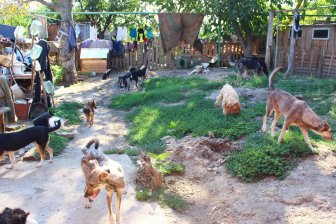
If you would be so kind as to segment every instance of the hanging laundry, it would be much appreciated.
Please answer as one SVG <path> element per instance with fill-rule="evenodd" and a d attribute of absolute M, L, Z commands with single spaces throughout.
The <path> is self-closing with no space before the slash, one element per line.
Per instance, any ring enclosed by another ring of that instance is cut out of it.
<path fill-rule="evenodd" d="M 105 29 L 104 34 L 104 39 L 107 40 L 111 40 L 112 36 L 112 33 L 107 29 Z"/>
<path fill-rule="evenodd" d="M 78 38 L 81 31 L 81 30 L 78 24 L 76 22 L 75 28 L 76 38 Z"/>
<path fill-rule="evenodd" d="M 90 39 L 97 39 L 97 33 L 98 35 L 97 28 L 95 26 L 91 26 L 90 24 Z"/>
<path fill-rule="evenodd" d="M 153 38 L 153 36 L 152 29 L 150 28 L 146 28 L 147 38 L 149 39 Z"/>
<path fill-rule="evenodd" d="M 137 32 L 135 28 L 131 28 L 130 30 L 130 34 L 131 40 L 136 39 L 137 35 Z"/>
<path fill-rule="evenodd" d="M 117 41 L 121 41 L 127 39 L 127 28 L 125 27 L 118 27 L 117 30 L 117 34 L 116 39 Z"/>
<path fill-rule="evenodd" d="M 137 50 L 138 44 L 138 43 L 135 39 L 133 42 L 134 49 Z"/>
<path fill-rule="evenodd" d="M 72 24 L 70 21 L 68 21 L 69 25 L 68 33 L 68 37 L 67 42 L 68 40 L 68 52 L 70 52 L 75 49 L 77 48 L 76 38 L 76 34 Z"/>
<path fill-rule="evenodd" d="M 143 28 L 139 28 L 138 31 L 138 41 L 142 40 L 141 39 L 141 38 L 144 39 L 145 37 L 144 29 Z"/>

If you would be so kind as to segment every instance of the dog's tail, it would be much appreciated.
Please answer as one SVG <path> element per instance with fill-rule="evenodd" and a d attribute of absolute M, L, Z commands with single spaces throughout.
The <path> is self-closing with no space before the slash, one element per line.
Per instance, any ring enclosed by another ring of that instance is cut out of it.
<path fill-rule="evenodd" d="M 48 132 L 52 132 L 59 129 L 62 125 L 62 120 L 60 118 L 56 117 L 52 117 L 49 119 L 49 123 L 50 127 L 47 128 Z"/>
<path fill-rule="evenodd" d="M 281 70 L 284 68 L 282 67 L 278 67 L 274 69 L 269 77 L 269 88 L 270 90 L 274 90 L 273 78 L 275 75 L 276 74 Z"/>
<path fill-rule="evenodd" d="M 87 143 L 85 147 L 82 151 L 84 155 L 87 155 L 89 151 L 89 149 L 91 146 L 91 145 L 95 144 L 94 147 L 96 150 L 99 148 L 99 140 L 97 138 L 93 138 L 95 139 L 92 139 Z"/>

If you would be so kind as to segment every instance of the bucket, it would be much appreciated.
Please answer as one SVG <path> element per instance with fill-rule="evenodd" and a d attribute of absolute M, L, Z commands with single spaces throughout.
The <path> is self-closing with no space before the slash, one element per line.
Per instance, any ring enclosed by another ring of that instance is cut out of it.
<path fill-rule="evenodd" d="M 27 120 L 29 115 L 31 105 L 32 101 L 32 99 L 23 99 L 14 101 L 14 105 L 16 116 L 17 116 L 19 120 Z"/>
<path fill-rule="evenodd" d="M 20 75 L 24 74 L 25 69 L 25 65 L 21 63 L 14 63 L 13 66 L 13 73 L 16 75 Z"/>

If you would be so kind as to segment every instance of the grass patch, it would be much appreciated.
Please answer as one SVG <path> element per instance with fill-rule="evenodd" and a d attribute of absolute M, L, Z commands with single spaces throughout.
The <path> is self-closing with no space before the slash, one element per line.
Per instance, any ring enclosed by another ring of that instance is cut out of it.
<path fill-rule="evenodd" d="M 275 176 L 281 179 L 286 177 L 291 169 L 296 166 L 297 162 L 301 159 L 313 153 L 311 151 L 305 142 L 301 133 L 297 131 L 288 131 L 285 135 L 283 142 L 279 145 L 277 142 L 277 137 L 272 137 L 268 134 L 261 133 L 257 133 L 249 136 L 246 143 L 245 143 L 243 151 L 236 152 L 230 155 L 229 159 L 227 161 L 226 165 L 228 169 L 233 175 L 241 178 L 247 182 L 253 182 L 268 176 Z"/>
<path fill-rule="evenodd" d="M 141 152 L 142 151 L 138 150 L 126 148 L 127 149 L 112 149 L 106 150 L 105 149 L 104 154 L 125 154 L 129 156 L 138 156 Z"/>
<path fill-rule="evenodd" d="M 137 186 L 136 189 L 136 194 L 135 196 L 137 200 L 142 201 L 158 201 L 158 202 L 162 207 L 167 206 L 176 211 L 181 212 L 185 210 L 186 210 L 188 205 L 186 200 L 178 194 L 169 192 L 165 192 L 165 189 L 162 188 L 154 190 L 141 186 Z"/>
<path fill-rule="evenodd" d="M 83 106 L 79 103 L 75 102 L 63 102 L 63 103 L 54 109 L 55 108 L 50 108 L 50 112 L 55 116 L 57 116 L 68 120 L 69 124 L 73 125 L 77 125 L 82 123 L 81 119 L 81 115 L 79 109 L 83 108 L 81 107 Z"/>
<path fill-rule="evenodd" d="M 53 149 L 53 152 L 54 156 L 60 155 L 62 153 L 66 146 L 69 141 L 68 139 L 62 136 L 56 134 L 56 133 L 53 132 L 49 134 L 50 136 L 49 146 Z M 40 156 L 38 152 L 36 150 L 34 154 L 35 157 L 40 158 Z M 49 158 L 49 154 L 47 153 L 46 152 L 47 158 Z"/>

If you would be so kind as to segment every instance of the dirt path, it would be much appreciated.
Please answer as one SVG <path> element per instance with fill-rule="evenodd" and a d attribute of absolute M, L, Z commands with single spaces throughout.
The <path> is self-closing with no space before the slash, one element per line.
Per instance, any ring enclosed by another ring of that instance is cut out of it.
<path fill-rule="evenodd" d="M 127 192 L 123 198 L 121 214 L 123 224 L 179 224 L 268 223 L 336 223 L 336 189 L 335 185 L 336 177 L 336 155 L 323 147 L 319 155 L 313 156 L 300 163 L 284 181 L 270 178 L 251 184 L 246 184 L 228 174 L 222 165 L 215 172 L 209 171 L 206 166 L 202 165 L 202 158 L 193 157 L 184 161 L 186 166 L 186 174 L 181 177 L 170 178 L 169 182 L 172 190 L 184 196 L 189 203 L 189 209 L 181 214 L 166 208 L 162 208 L 155 203 L 144 203 L 136 201 L 133 180 L 137 168 L 127 155 L 114 155 L 108 156 L 120 162 L 124 168 L 127 179 Z M 6 206 L 13 207 L 20 207 L 31 212 L 32 216 L 42 224 L 106 224 L 108 216 L 104 191 L 98 196 L 91 209 L 85 209 L 83 196 L 84 180 L 80 166 L 81 149 L 90 138 L 97 137 L 101 140 L 101 149 L 115 148 L 126 144 L 124 138 L 128 130 L 128 124 L 123 120 L 124 112 L 110 110 L 107 106 L 112 95 L 120 93 L 113 85 L 116 75 L 107 80 L 101 80 L 101 76 L 90 78 L 87 82 L 67 88 L 61 88 L 56 91 L 56 103 L 66 100 L 71 101 L 84 102 L 88 99 L 96 98 L 98 105 L 94 127 L 90 128 L 84 123 L 75 129 L 77 133 L 75 139 L 71 141 L 63 153 L 55 158 L 53 164 L 45 164 L 43 168 L 35 169 L 36 162 L 19 162 L 14 170 L 8 171 L 4 166 L 0 166 L 0 211 Z M 212 80 L 220 80 L 227 75 L 227 70 L 215 69 L 206 76 Z M 189 71 L 182 70 L 161 72 L 160 75 L 186 75 Z M 189 146 L 192 139 L 183 139 L 174 143 Z"/>

